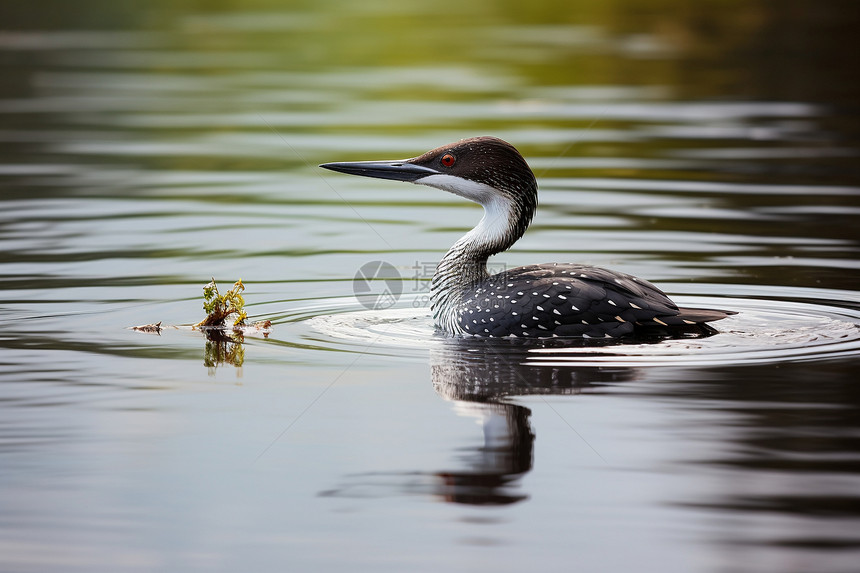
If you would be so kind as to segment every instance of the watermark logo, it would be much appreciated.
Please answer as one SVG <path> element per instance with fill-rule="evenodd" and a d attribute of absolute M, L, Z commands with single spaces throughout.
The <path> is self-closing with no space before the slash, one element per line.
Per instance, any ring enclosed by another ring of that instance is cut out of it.
<path fill-rule="evenodd" d="M 393 307 L 399 300 L 404 290 L 404 285 L 410 288 L 412 295 L 412 306 L 416 308 L 429 307 L 431 302 L 429 294 L 433 276 L 437 266 L 436 262 L 416 262 L 411 268 L 412 274 L 409 281 L 404 281 L 402 276 L 393 265 L 385 261 L 373 261 L 363 264 L 355 274 L 353 282 L 353 291 L 356 298 L 365 308 L 372 310 L 383 310 Z M 502 263 L 491 263 L 486 267 L 489 274 L 497 277 L 495 290 L 502 293 L 505 289 L 505 274 L 508 268 Z"/>
<path fill-rule="evenodd" d="M 365 264 L 356 272 L 353 282 L 353 289 L 356 299 L 366 308 L 372 310 L 385 310 L 395 305 L 402 293 L 403 285 L 401 276 L 395 267 L 386 261 L 372 261 Z"/>

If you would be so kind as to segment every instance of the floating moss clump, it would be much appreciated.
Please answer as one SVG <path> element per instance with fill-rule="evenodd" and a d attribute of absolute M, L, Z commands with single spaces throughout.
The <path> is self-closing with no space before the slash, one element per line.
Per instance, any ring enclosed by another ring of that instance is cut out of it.
<path fill-rule="evenodd" d="M 236 314 L 233 324 L 233 328 L 244 326 L 247 314 L 244 308 L 245 301 L 241 293 L 245 288 L 240 278 L 233 287 L 222 295 L 219 291 L 214 278 L 204 288 L 204 310 L 208 315 L 194 327 L 224 328 L 227 318 L 231 315 Z"/>

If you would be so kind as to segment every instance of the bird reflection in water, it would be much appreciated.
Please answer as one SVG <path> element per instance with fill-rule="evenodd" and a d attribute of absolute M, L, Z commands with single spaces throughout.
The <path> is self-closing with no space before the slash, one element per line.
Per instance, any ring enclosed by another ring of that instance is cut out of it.
<path fill-rule="evenodd" d="M 484 339 L 450 338 L 440 347 L 430 350 L 432 383 L 438 395 L 453 403 L 455 413 L 474 418 L 481 424 L 484 439 L 481 446 L 458 450 L 459 467 L 431 472 L 373 473 L 348 476 L 348 484 L 325 492 L 320 495 L 339 497 L 372 497 L 392 495 L 413 495 L 434 496 L 448 502 L 473 505 L 505 505 L 519 502 L 530 497 L 521 488 L 521 478 L 533 468 L 535 433 L 530 424 L 531 410 L 510 400 L 514 397 L 532 395 L 575 395 L 588 388 L 636 379 L 636 369 L 621 367 L 603 368 L 557 365 L 547 367 L 544 353 L 541 365 L 529 364 L 529 343 L 525 341 L 491 341 Z"/>

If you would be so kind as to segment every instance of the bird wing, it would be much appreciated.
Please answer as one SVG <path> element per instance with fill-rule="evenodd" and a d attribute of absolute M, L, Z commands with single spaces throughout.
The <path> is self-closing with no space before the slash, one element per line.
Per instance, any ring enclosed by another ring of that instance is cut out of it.
<path fill-rule="evenodd" d="M 666 325 L 679 314 L 678 307 L 659 289 L 650 283 L 632 276 L 600 268 L 573 264 L 552 263 L 514 268 L 490 277 L 477 286 L 465 302 L 461 323 L 467 332 L 478 335 L 507 336 L 511 334 L 529 337 L 558 335 L 563 336 L 617 337 L 632 333 L 635 326 L 652 323 Z"/>

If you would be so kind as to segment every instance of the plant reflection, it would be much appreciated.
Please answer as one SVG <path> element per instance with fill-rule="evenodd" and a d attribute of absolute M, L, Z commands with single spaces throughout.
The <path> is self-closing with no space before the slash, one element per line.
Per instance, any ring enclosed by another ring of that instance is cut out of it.
<path fill-rule="evenodd" d="M 205 335 L 204 358 L 204 364 L 212 373 L 219 365 L 226 364 L 241 368 L 244 362 L 244 336 L 242 332 L 237 330 L 227 330 L 219 328 L 202 329 Z"/>

